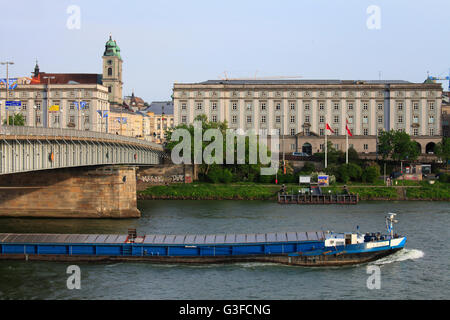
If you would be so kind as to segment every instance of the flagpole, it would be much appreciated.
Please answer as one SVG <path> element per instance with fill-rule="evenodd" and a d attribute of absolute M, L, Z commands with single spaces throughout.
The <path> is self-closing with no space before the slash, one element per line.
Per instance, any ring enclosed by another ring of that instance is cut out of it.
<path fill-rule="evenodd" d="M 346 164 L 350 163 L 349 162 L 349 158 L 348 154 L 349 148 L 348 131 L 348 130 L 346 130 Z"/>
<path fill-rule="evenodd" d="M 328 152 L 327 143 L 327 134 L 328 130 L 326 127 L 325 132 L 325 168 L 327 168 L 327 150 Z"/>

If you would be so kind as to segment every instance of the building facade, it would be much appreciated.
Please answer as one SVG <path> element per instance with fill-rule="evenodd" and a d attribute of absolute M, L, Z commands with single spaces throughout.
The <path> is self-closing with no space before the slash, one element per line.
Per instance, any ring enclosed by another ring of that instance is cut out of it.
<path fill-rule="evenodd" d="M 96 83 L 87 83 L 85 84 L 49 84 L 51 85 L 39 84 L 32 85 L 30 84 L 20 85 L 14 90 L 10 90 L 8 100 L 5 91 L 0 92 L 2 123 L 9 116 L 19 113 L 24 117 L 26 126 L 30 126 L 56 128 L 64 128 L 105 132 L 107 127 L 107 118 L 103 118 L 100 114 L 109 112 L 108 92 L 106 87 Z M 12 101 L 20 101 L 21 107 L 8 107 L 8 110 L 5 109 L 5 100 Z M 77 107 L 83 102 L 83 109 Z"/>
<path fill-rule="evenodd" d="M 356 81 L 334 80 L 211 80 L 206 82 L 196 83 L 174 84 L 173 92 L 174 100 L 174 124 L 192 123 L 195 117 L 204 113 L 210 121 L 222 122 L 227 121 L 230 128 L 246 130 L 252 129 L 265 131 L 269 136 L 273 129 L 284 137 L 282 148 L 287 152 L 302 152 L 304 143 L 319 146 L 323 139 L 327 122 L 333 130 L 336 141 L 345 140 L 346 125 L 348 120 L 348 125 L 353 134 L 352 140 L 356 150 L 361 153 L 376 152 L 376 138 L 381 131 L 401 130 L 411 135 L 421 145 L 427 141 L 438 141 L 441 134 L 441 118 L 442 88 L 440 84 L 426 83 L 413 83 L 405 81 Z M 312 144 L 306 140 L 317 141 Z M 313 145 L 313 154 L 317 151 Z"/>

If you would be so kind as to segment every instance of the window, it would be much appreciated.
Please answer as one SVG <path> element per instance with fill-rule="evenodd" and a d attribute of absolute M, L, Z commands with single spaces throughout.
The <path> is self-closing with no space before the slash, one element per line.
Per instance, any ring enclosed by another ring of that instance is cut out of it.
<path fill-rule="evenodd" d="M 418 136 L 419 132 L 420 131 L 416 128 L 413 129 L 413 134 L 414 136 Z"/>
<path fill-rule="evenodd" d="M 320 129 L 320 136 L 324 136 L 324 129 Z"/>
<path fill-rule="evenodd" d="M 364 129 L 363 132 L 364 136 L 368 136 L 369 130 L 368 129 Z"/>
<path fill-rule="evenodd" d="M 108 86 L 108 93 L 111 93 L 112 91 L 112 87 L 110 86 Z"/>
<path fill-rule="evenodd" d="M 320 116 L 319 118 L 319 122 L 322 123 L 326 122 L 325 121 L 325 117 L 324 116 Z"/>
<path fill-rule="evenodd" d="M 252 117 L 251 116 L 247 116 L 247 123 L 252 123 Z"/>
<path fill-rule="evenodd" d="M 293 136 L 296 134 L 296 129 L 295 128 L 291 128 L 290 131 L 290 135 Z"/>
<path fill-rule="evenodd" d="M 337 136 L 339 135 L 339 129 L 335 128 L 337 129 L 334 129 L 336 137 Z"/>
<path fill-rule="evenodd" d="M 369 103 L 365 102 L 363 104 L 363 110 L 366 110 L 364 111 L 368 110 L 368 104 Z"/>
<path fill-rule="evenodd" d="M 182 116 L 182 120 L 181 121 L 182 123 L 186 123 L 187 121 L 187 117 L 186 116 Z"/>
<path fill-rule="evenodd" d="M 381 135 L 383 132 L 383 128 L 379 128 L 378 131 L 378 135 Z"/>
<path fill-rule="evenodd" d="M 309 103 L 305 103 L 304 107 L 305 111 L 310 110 L 310 104 Z"/>
<path fill-rule="evenodd" d="M 339 144 L 335 144 L 334 146 L 336 150 L 339 150 L 339 146 L 340 148 Z"/>
<path fill-rule="evenodd" d="M 434 136 L 434 129 L 432 128 L 430 128 L 429 133 L 430 131 L 430 136 Z"/>
<path fill-rule="evenodd" d="M 419 118 L 416 114 L 413 118 L 413 123 L 419 123 Z"/>
<path fill-rule="evenodd" d="M 36 102 L 36 110 L 41 110 L 41 103 L 40 102 Z"/>
<path fill-rule="evenodd" d="M 276 110 L 280 110 L 281 108 L 281 104 L 282 103 L 278 102 L 276 104 Z"/>
<path fill-rule="evenodd" d="M 309 128 L 305 128 L 305 135 L 308 136 L 310 135 L 310 129 Z"/>
<path fill-rule="evenodd" d="M 21 105 L 22 110 L 25 111 L 27 110 L 27 103 L 26 102 L 22 102 Z"/>
<path fill-rule="evenodd" d="M 217 102 L 212 102 L 211 108 L 213 109 L 211 110 L 217 110 Z"/>
<path fill-rule="evenodd" d="M 55 115 L 54 118 L 54 123 L 59 123 L 60 119 L 60 116 L 59 115 Z"/>
<path fill-rule="evenodd" d="M 334 103 L 334 110 L 339 110 L 339 103 L 335 102 L 337 103 Z"/>
<path fill-rule="evenodd" d="M 353 124 L 353 116 L 349 116 L 348 120 L 349 124 Z"/>
<path fill-rule="evenodd" d="M 381 103 L 379 103 L 377 107 L 379 111 L 382 111 L 383 109 L 383 104 Z"/>
<path fill-rule="evenodd" d="M 197 102 L 197 110 L 202 110 L 202 103 L 201 102 Z"/>
<path fill-rule="evenodd" d="M 112 68 L 108 68 L 108 76 L 112 76 L 112 72 L 113 74 L 112 69 Z"/>
<path fill-rule="evenodd" d="M 403 103 L 397 103 L 397 107 L 399 111 L 402 111 L 403 109 Z"/>
<path fill-rule="evenodd" d="M 236 123 L 237 121 L 237 117 L 238 116 L 234 115 L 232 117 L 232 123 Z"/>
<path fill-rule="evenodd" d="M 368 116 L 363 116 L 363 124 L 368 124 Z"/>
<path fill-rule="evenodd" d="M 339 116 L 334 116 L 334 123 L 339 123 Z"/>
<path fill-rule="evenodd" d="M 348 103 L 348 110 L 353 110 L 353 103 Z"/>
<path fill-rule="evenodd" d="M 38 114 L 36 117 L 36 123 L 40 123 L 39 124 L 41 123 L 41 118 Z"/>
<path fill-rule="evenodd" d="M 290 122 L 293 123 L 295 123 L 295 116 L 291 116 L 290 118 Z"/>
<path fill-rule="evenodd" d="M 306 115 L 308 116 L 305 116 L 305 123 L 310 123 L 310 116 Z"/>
<path fill-rule="evenodd" d="M 232 102 L 232 110 L 237 110 L 237 102 Z"/>
<path fill-rule="evenodd" d="M 261 104 L 261 110 L 266 110 L 266 103 L 264 102 L 262 103 Z"/>
<path fill-rule="evenodd" d="M 418 109 L 419 111 L 419 103 L 418 102 L 414 102 L 413 105 L 413 109 L 417 111 Z"/>
<path fill-rule="evenodd" d="M 217 117 L 218 116 L 214 115 L 212 117 L 212 122 L 217 122 Z"/>
<path fill-rule="evenodd" d="M 365 148 L 363 149 L 367 151 L 368 149 L 368 144 L 364 144 L 363 148 Z"/>
<path fill-rule="evenodd" d="M 70 117 L 69 115 L 69 121 L 70 123 L 74 123 L 75 121 L 75 116 L 71 115 Z"/>
<path fill-rule="evenodd" d="M 430 116 L 429 119 L 429 124 L 433 124 L 434 122 L 434 116 Z"/>
<path fill-rule="evenodd" d="M 296 104 L 295 106 L 295 102 L 291 102 L 290 105 L 290 110 L 295 110 Z"/>
<path fill-rule="evenodd" d="M 378 116 L 378 122 L 379 124 L 383 124 L 383 116 Z"/>
<path fill-rule="evenodd" d="M 320 150 L 324 150 L 324 144 L 320 144 Z"/>
<path fill-rule="evenodd" d="M 291 144 L 291 150 L 296 150 L 296 145 L 295 144 Z"/>
<path fill-rule="evenodd" d="M 429 110 L 434 110 L 434 102 L 429 102 Z"/>
<path fill-rule="evenodd" d="M 398 116 L 398 123 L 403 123 L 403 116 Z"/>
<path fill-rule="evenodd" d="M 319 103 L 319 108 L 320 110 L 324 110 L 324 103 L 322 102 Z"/>
<path fill-rule="evenodd" d="M 261 123 L 266 123 L 266 117 L 264 114 L 261 118 Z"/>
<path fill-rule="evenodd" d="M 184 110 L 188 109 L 187 108 L 187 104 L 186 103 L 182 103 L 181 105 L 181 109 Z"/>
<path fill-rule="evenodd" d="M 247 110 L 251 111 L 252 109 L 252 103 L 251 102 L 247 102 Z"/>
<path fill-rule="evenodd" d="M 281 117 L 280 116 L 276 116 L 276 123 L 280 123 L 281 121 Z"/>

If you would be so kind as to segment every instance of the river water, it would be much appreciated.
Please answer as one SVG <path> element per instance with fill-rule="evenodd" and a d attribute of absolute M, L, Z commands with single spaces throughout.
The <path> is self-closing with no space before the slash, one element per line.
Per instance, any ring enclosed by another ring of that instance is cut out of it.
<path fill-rule="evenodd" d="M 131 220 L 0 219 L 0 233 L 22 232 L 27 233 L 92 233 L 125 234 L 128 228 L 136 228 L 139 234 L 253 233 L 326 230 L 339 231 L 354 231 L 358 225 L 361 232 L 384 232 L 386 212 L 397 212 L 399 221 L 395 231 L 408 237 L 407 248 L 392 256 L 371 264 L 380 267 L 381 289 L 369 290 L 367 286 L 368 277 L 367 265 L 327 268 L 309 268 L 257 263 L 194 266 L 176 265 L 155 265 L 146 263 L 78 264 L 81 270 L 81 290 L 68 290 L 66 284 L 68 263 L 11 261 L 0 261 L 0 299 L 227 299 L 273 299 L 277 300 L 318 299 L 447 299 L 450 294 L 450 256 L 449 252 L 450 206 L 448 202 L 363 202 L 356 206 L 284 206 L 264 201 L 141 201 L 139 207 L 143 214 L 141 219 Z"/>

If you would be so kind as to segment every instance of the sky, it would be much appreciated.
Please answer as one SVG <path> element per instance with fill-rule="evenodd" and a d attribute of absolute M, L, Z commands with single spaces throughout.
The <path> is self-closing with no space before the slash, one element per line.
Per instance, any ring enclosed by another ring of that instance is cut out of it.
<path fill-rule="evenodd" d="M 0 26 L 0 61 L 11 60 L 16 63 L 9 69 L 11 77 L 30 76 L 37 58 L 42 72 L 61 73 L 101 73 L 103 52 L 110 33 L 120 46 L 123 63 L 124 96 L 133 92 L 148 102 L 170 100 L 174 83 L 188 83 L 219 79 L 226 73 L 229 78 L 242 78 L 288 76 L 300 76 L 305 79 L 384 80 L 404 80 L 423 83 L 428 74 L 441 77 L 449 74 L 450 63 L 448 33 L 450 29 L 450 0 L 417 1 L 413 0 L 280 0 L 276 1 L 256 0 L 183 0 L 147 0 L 109 1 L 61 0 L 0 0 L 1 15 Z M 69 10 L 72 5 L 79 9 L 79 16 Z M 5 66 L 0 66 L 0 78 L 5 77 Z"/>

